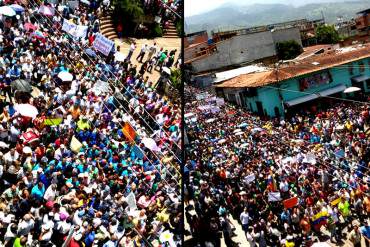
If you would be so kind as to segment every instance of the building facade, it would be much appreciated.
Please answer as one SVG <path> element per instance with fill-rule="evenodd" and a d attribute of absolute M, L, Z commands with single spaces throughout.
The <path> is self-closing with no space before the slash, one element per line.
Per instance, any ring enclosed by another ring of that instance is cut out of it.
<path fill-rule="evenodd" d="M 279 79 L 277 75 L 274 79 L 274 72 L 259 75 L 256 80 L 258 85 L 260 78 L 267 77 L 271 79 L 266 85 L 261 86 L 257 86 L 242 80 L 240 86 L 234 86 L 229 82 L 225 82 L 216 87 L 216 92 L 227 100 L 247 108 L 252 111 L 264 116 L 276 117 L 286 115 L 291 112 L 296 112 L 310 107 L 315 105 L 320 107 L 320 104 L 328 104 L 326 95 L 340 98 L 344 98 L 354 96 L 353 94 L 346 94 L 342 92 L 347 88 L 352 87 L 357 87 L 362 90 L 356 94 L 365 94 L 370 92 L 370 52 L 364 51 L 365 57 L 357 60 L 335 66 L 322 66 L 325 68 L 312 72 L 297 76 L 288 76 L 288 79 Z M 252 74 L 244 77 L 252 81 L 256 77 Z M 244 87 L 241 85 L 249 85 L 249 86 Z"/>
<path fill-rule="evenodd" d="M 297 41 L 302 46 L 299 29 L 297 28 L 290 28 L 288 29 L 283 29 L 237 35 L 225 40 L 220 41 L 209 45 L 212 49 L 207 49 L 204 54 L 194 59 L 190 60 L 185 59 L 185 63 L 191 63 L 194 73 L 198 73 L 206 71 L 210 71 L 237 65 L 245 64 L 266 59 L 270 59 L 273 61 L 277 54 L 276 49 L 276 43 L 284 41 L 293 40 Z"/>

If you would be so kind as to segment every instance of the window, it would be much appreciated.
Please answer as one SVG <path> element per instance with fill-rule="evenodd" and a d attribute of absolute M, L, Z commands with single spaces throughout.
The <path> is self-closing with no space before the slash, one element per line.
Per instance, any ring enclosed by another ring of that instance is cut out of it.
<path fill-rule="evenodd" d="M 360 70 L 361 73 L 365 71 L 365 66 L 363 62 L 359 62 L 359 66 Z"/>
<path fill-rule="evenodd" d="M 351 64 L 349 65 L 348 66 L 348 67 L 350 75 L 353 75 L 354 74 L 353 69 L 354 69 L 352 64 Z"/>
<path fill-rule="evenodd" d="M 370 79 L 366 80 L 366 85 L 367 89 L 370 89 Z"/>

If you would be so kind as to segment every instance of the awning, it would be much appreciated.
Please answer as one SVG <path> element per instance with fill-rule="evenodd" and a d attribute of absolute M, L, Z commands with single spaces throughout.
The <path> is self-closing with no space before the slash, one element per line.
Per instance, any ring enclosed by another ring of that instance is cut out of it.
<path fill-rule="evenodd" d="M 313 100 L 319 97 L 317 96 L 319 95 L 313 94 L 309 94 L 311 95 L 308 95 L 301 97 L 293 99 L 294 100 L 287 101 L 284 103 L 290 107 L 291 106 L 297 105 L 305 102 Z"/>
<path fill-rule="evenodd" d="M 360 75 L 362 76 L 358 76 L 351 78 L 356 82 L 362 82 L 367 80 L 370 79 L 370 76 L 364 75 Z"/>
<path fill-rule="evenodd" d="M 343 92 L 346 88 L 347 87 L 343 84 L 339 84 L 341 85 L 338 85 L 334 87 L 318 92 L 317 93 L 318 95 L 322 97 L 330 95 L 341 92 Z"/>

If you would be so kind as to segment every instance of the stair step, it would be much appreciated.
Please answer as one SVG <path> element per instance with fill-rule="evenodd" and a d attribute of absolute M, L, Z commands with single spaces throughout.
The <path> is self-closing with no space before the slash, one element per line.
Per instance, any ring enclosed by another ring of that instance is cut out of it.
<path fill-rule="evenodd" d="M 111 32 L 107 32 L 103 33 L 104 36 L 115 35 L 117 35 L 115 31 L 109 31 Z"/>
<path fill-rule="evenodd" d="M 103 24 L 113 23 L 112 19 L 108 19 L 104 20 L 100 19 L 100 23 Z"/>
<path fill-rule="evenodd" d="M 103 23 L 105 24 L 100 24 L 100 29 L 104 29 L 109 28 L 114 26 L 110 23 Z"/>
<path fill-rule="evenodd" d="M 114 27 L 107 27 L 100 30 L 104 31 L 103 32 L 107 33 L 113 31 L 115 31 Z"/>

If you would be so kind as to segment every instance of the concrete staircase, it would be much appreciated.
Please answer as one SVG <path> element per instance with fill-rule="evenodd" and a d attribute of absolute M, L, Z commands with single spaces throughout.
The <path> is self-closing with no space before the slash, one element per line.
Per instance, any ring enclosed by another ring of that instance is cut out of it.
<path fill-rule="evenodd" d="M 173 22 L 171 21 L 169 21 L 169 23 L 168 28 L 165 29 L 163 33 L 163 37 L 166 38 L 179 38 L 176 28 Z"/>
<path fill-rule="evenodd" d="M 118 38 L 116 31 L 116 30 L 113 23 L 112 16 L 113 11 L 112 10 L 108 10 L 100 16 L 99 21 L 100 19 L 100 33 L 102 34 L 109 39 L 114 41 L 114 40 Z"/>

